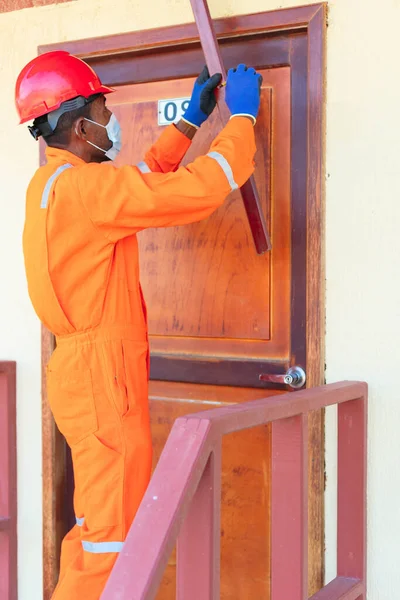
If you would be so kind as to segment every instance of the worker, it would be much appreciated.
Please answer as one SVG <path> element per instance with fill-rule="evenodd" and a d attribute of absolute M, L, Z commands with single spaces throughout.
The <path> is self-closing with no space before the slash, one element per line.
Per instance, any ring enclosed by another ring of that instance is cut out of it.
<path fill-rule="evenodd" d="M 227 125 L 214 140 L 207 155 L 198 157 L 186 167 L 179 166 L 195 133 L 216 107 L 215 90 L 222 80 L 219 73 L 210 77 L 206 67 L 195 83 L 189 105 L 180 122 L 167 127 L 139 164 L 116 167 L 113 162 L 121 148 L 121 129 L 116 117 L 107 107 L 106 96 L 114 90 L 103 85 L 92 68 L 80 59 L 61 50 L 36 57 L 21 71 L 16 84 L 16 105 L 21 123 L 34 122 L 28 127 L 35 140 L 42 136 L 46 143 L 46 164 L 38 169 L 28 187 L 23 245 L 29 295 L 39 319 L 56 336 L 56 348 L 47 366 L 48 400 L 56 423 L 71 449 L 75 480 L 74 503 L 77 524 L 63 539 L 59 580 L 52 600 L 98 600 L 124 541 L 149 481 L 152 458 L 148 398 L 149 356 L 145 304 L 140 284 L 137 233 L 147 228 L 183 225 L 204 219 L 219 207 L 230 192 L 243 185 L 253 172 L 255 149 L 254 127 L 260 103 L 261 75 L 243 65 L 229 71 L 226 83 L 226 101 L 232 116 Z"/>

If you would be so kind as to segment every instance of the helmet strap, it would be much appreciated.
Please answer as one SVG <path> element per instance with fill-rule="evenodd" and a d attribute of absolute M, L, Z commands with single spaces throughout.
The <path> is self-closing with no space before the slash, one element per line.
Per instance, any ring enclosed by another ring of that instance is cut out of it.
<path fill-rule="evenodd" d="M 98 98 L 102 94 L 94 94 L 87 98 L 80 96 L 76 97 L 70 100 L 63 102 L 59 108 L 45 115 L 46 119 L 42 117 L 35 119 L 32 126 L 28 126 L 29 131 L 36 141 L 41 136 L 49 136 L 53 134 L 57 126 L 59 120 L 62 115 L 68 112 L 74 111 L 84 107 L 86 105 Z"/>

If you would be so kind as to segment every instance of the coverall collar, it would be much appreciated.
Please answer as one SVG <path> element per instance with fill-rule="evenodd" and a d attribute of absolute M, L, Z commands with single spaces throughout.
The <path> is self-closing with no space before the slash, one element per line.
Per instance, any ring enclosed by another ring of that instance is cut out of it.
<path fill-rule="evenodd" d="M 68 163 L 74 166 L 85 164 L 84 160 L 72 153 L 66 150 L 51 147 L 47 147 L 45 151 L 46 157 L 48 162 Z"/>

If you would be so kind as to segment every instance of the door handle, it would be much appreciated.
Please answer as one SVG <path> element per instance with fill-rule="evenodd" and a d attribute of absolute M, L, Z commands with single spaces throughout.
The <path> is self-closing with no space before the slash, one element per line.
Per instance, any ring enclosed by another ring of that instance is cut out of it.
<path fill-rule="evenodd" d="M 264 382 L 271 383 L 286 385 L 294 389 L 298 389 L 304 386 L 306 382 L 306 374 L 304 370 L 299 366 L 294 366 L 289 368 L 287 372 L 283 374 L 259 374 L 259 380 Z"/>

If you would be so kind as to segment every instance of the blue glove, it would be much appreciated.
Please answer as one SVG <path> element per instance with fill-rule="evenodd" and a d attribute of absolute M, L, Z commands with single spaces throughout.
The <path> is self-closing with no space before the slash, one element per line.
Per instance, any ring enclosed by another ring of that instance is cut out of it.
<path fill-rule="evenodd" d="M 202 72 L 197 79 L 195 83 L 189 105 L 182 118 L 190 124 L 198 128 L 202 123 L 206 121 L 213 111 L 216 105 L 215 90 L 221 81 L 222 75 L 218 73 L 213 75 L 210 79 L 208 68 L 205 66 Z"/>
<path fill-rule="evenodd" d="M 252 117 L 254 124 L 259 111 L 262 80 L 262 76 L 256 72 L 253 68 L 247 68 L 245 64 L 240 64 L 237 68 L 228 70 L 225 98 L 226 103 L 233 116 L 238 115 Z"/>

